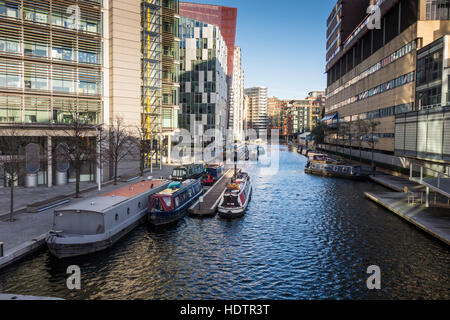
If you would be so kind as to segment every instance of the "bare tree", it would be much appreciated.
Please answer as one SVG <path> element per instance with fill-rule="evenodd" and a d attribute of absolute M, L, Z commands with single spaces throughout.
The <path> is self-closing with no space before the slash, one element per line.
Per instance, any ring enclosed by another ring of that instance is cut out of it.
<path fill-rule="evenodd" d="M 108 136 L 105 153 L 106 157 L 105 160 L 109 160 L 113 164 L 114 168 L 114 185 L 117 185 L 118 173 L 118 169 L 119 165 L 127 156 L 132 154 L 132 150 L 133 144 L 130 131 L 126 129 L 123 123 L 123 118 L 117 117 L 113 123 L 110 127 L 108 131 Z"/>
<path fill-rule="evenodd" d="M 370 119 L 367 124 L 368 130 L 368 137 L 367 141 L 371 149 L 371 164 L 373 168 L 374 166 L 374 151 L 376 144 L 378 141 L 378 137 L 375 136 L 376 129 L 377 129 L 380 124 L 380 122 L 374 119 Z"/>
<path fill-rule="evenodd" d="M 348 122 L 342 123 L 339 128 L 339 132 L 341 136 L 341 140 L 344 147 L 344 151 L 347 146 L 349 147 L 349 151 L 350 161 L 352 160 L 352 137 L 354 129 L 354 123 L 350 121 Z"/>
<path fill-rule="evenodd" d="M 0 157 L 0 164 L 3 166 L 10 189 L 10 221 L 13 222 L 14 206 L 14 192 L 15 182 L 18 181 L 20 175 L 24 169 L 24 158 L 25 144 L 26 142 L 25 137 L 19 135 L 18 127 L 12 127 L 12 128 L 3 130 L 0 134 L 0 150 L 2 155 Z"/>
<path fill-rule="evenodd" d="M 145 165 L 147 161 L 148 157 L 148 155 L 152 153 L 150 140 L 148 139 L 148 135 L 147 130 L 145 126 L 139 126 L 135 128 L 136 138 L 133 139 L 135 147 L 139 150 L 140 173 L 142 177 L 144 175 Z"/>
<path fill-rule="evenodd" d="M 66 137 L 68 149 L 67 155 L 69 158 L 70 165 L 75 171 L 76 184 L 75 185 L 75 197 L 80 198 L 80 183 L 81 169 L 83 164 L 88 161 L 96 161 L 97 157 L 96 138 L 95 138 L 98 125 L 92 124 L 75 108 L 74 108 L 69 111 L 69 118 L 65 125 L 64 130 Z"/>
<path fill-rule="evenodd" d="M 363 140 L 366 135 L 367 135 L 368 131 L 368 126 L 365 120 L 361 119 L 357 119 L 355 123 L 355 127 L 358 144 L 359 152 L 359 159 L 361 164 L 362 162 L 362 150 Z"/>

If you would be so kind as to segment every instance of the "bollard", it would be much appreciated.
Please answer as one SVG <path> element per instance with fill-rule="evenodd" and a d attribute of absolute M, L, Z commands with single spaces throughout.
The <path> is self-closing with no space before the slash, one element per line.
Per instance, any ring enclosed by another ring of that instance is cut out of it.
<path fill-rule="evenodd" d="M 3 252 L 4 254 L 3 248 L 3 244 L 4 246 L 3 242 L 0 242 L 0 258 L 3 257 Z"/>

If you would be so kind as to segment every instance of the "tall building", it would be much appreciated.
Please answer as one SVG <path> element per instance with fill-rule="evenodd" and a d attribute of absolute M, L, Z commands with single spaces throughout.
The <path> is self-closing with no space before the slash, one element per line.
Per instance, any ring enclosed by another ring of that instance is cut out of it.
<path fill-rule="evenodd" d="M 277 98 L 275 97 L 271 97 L 273 98 L 268 98 L 267 107 L 267 124 L 269 132 L 273 129 L 274 130 L 281 130 L 282 128 L 282 110 L 283 102 Z"/>
<path fill-rule="evenodd" d="M 180 20 L 181 50 L 180 48 L 181 64 L 180 80 L 181 111 L 179 118 L 179 127 L 190 130 L 193 118 L 196 122 L 203 121 L 203 130 L 214 129 L 219 129 L 225 136 L 227 125 L 227 117 L 228 87 L 226 78 L 227 62 L 227 54 L 228 50 L 219 27 L 200 21 L 182 16 L 181 15 Z"/>
<path fill-rule="evenodd" d="M 13 127 L 19 128 L 29 141 L 38 144 L 43 159 L 38 176 L 38 183 L 52 185 L 56 180 L 56 170 L 51 158 L 58 144 L 64 142 L 68 124 L 76 111 L 87 124 L 102 126 L 105 130 L 118 118 L 122 118 L 126 127 L 133 130 L 144 127 L 146 131 L 146 140 L 153 141 L 153 153 L 148 155 L 148 165 L 170 160 L 170 137 L 178 125 L 179 78 L 178 0 L 116 0 L 112 1 L 88 0 L 68 1 L 62 0 L 30 1 L 0 1 L 0 125 L 3 130 Z M 81 170 L 81 181 L 96 181 L 96 161 L 85 163 Z M 94 144 L 98 133 L 94 126 L 92 130 L 83 134 Z M 68 181 L 74 181 L 73 169 L 68 170 Z M 24 177 L 20 177 L 19 184 L 24 184 Z M 80 22 L 76 19 L 79 11 Z"/>
<path fill-rule="evenodd" d="M 179 97 L 179 66 L 180 62 L 179 49 L 179 12 L 178 0 L 148 0 L 140 1 L 136 0 L 136 8 L 140 8 L 141 33 L 140 38 L 141 58 L 139 68 L 142 87 L 139 94 L 141 107 L 139 121 L 147 133 L 146 139 L 152 142 L 153 150 L 149 158 L 152 158 L 152 163 L 157 163 L 162 161 L 169 162 L 172 142 L 171 138 L 178 127 Z M 125 28 L 133 33 L 131 40 L 136 37 L 135 30 Z M 117 31 L 124 35 L 124 30 L 117 27 Z M 134 103 L 129 110 L 136 110 Z M 129 8 L 120 8 L 121 12 Z M 124 73 L 128 72 L 125 67 Z"/>
<path fill-rule="evenodd" d="M 235 57 L 234 59 L 237 21 L 237 8 L 204 4 L 180 2 L 180 15 L 193 19 L 204 22 L 208 24 L 218 26 L 225 41 L 227 48 L 227 68 L 226 70 L 228 89 L 227 122 L 232 115 L 230 114 L 231 110 L 231 105 L 230 105 L 233 86 L 232 83 Z"/>
<path fill-rule="evenodd" d="M 235 47 L 234 60 L 234 66 L 233 73 L 231 94 L 230 98 L 229 125 L 229 129 L 233 131 L 234 138 L 241 141 L 245 138 L 244 135 L 245 108 L 244 103 L 244 72 L 242 68 L 241 53 L 241 47 Z"/>
<path fill-rule="evenodd" d="M 96 125 L 103 122 L 103 73 L 102 6 L 99 1 L 77 1 L 81 14 L 79 22 L 70 18 L 71 11 L 67 9 L 75 3 L 71 1 L 42 0 L 32 1 L 0 1 L 0 134 L 5 135 L 14 127 L 32 143 L 36 143 L 42 156 L 48 156 L 46 160 L 42 160 L 37 175 L 37 183 L 52 185 L 55 180 L 55 167 L 51 159 L 54 148 L 66 138 L 66 125 L 77 111 L 84 123 Z M 95 163 L 89 162 L 81 168 L 81 180 L 86 181 L 95 181 Z M 96 130 L 85 132 L 86 140 L 95 140 Z M 25 173 L 19 177 L 19 184 L 25 184 Z M 74 170 L 69 170 L 69 181 L 74 179 Z M 6 185 L 6 181 L 0 181 L 1 186 Z M 0 155 L 3 153 L 0 145 Z"/>
<path fill-rule="evenodd" d="M 248 88 L 244 90 L 244 94 L 249 97 L 249 102 L 248 107 L 247 118 L 248 128 L 256 131 L 259 136 L 267 134 L 267 111 L 268 91 L 268 87 L 254 87 L 252 88 Z"/>
<path fill-rule="evenodd" d="M 228 49 L 227 56 L 227 67 L 226 74 L 231 78 L 233 74 L 234 59 L 237 18 L 237 8 L 195 3 L 180 2 L 180 15 L 209 24 L 218 26 L 220 30 Z"/>
<path fill-rule="evenodd" d="M 360 25 L 342 42 L 341 49 L 327 60 L 326 117 L 322 120 L 329 125 L 325 141 L 330 144 L 354 145 L 362 139 L 363 148 L 370 149 L 361 132 L 348 135 L 343 139 L 338 139 L 339 128 L 342 123 L 354 124 L 358 120 L 366 122 L 380 122 L 374 133 L 376 157 L 380 162 L 386 161 L 395 166 L 403 166 L 407 163 L 402 157 L 419 158 L 432 162 L 446 158 L 442 149 L 434 149 L 433 145 L 439 145 L 441 141 L 438 134 L 436 142 L 428 144 L 422 135 L 404 133 L 405 129 L 411 126 L 404 121 L 406 113 L 424 110 L 437 110 L 447 104 L 448 81 L 445 69 L 447 50 L 445 46 L 445 37 L 450 28 L 449 11 L 450 1 L 422 0 L 378 0 L 370 3 L 378 5 L 381 18 L 380 23 L 381 29 L 373 28 L 373 17 L 363 13 L 359 16 Z M 430 56 L 428 50 L 442 46 Z M 340 15 L 341 23 L 345 23 L 347 15 Z M 435 42 L 444 37 L 440 45 Z M 358 4 L 360 0 L 347 2 Z M 396 128 L 396 117 L 399 124 Z"/>

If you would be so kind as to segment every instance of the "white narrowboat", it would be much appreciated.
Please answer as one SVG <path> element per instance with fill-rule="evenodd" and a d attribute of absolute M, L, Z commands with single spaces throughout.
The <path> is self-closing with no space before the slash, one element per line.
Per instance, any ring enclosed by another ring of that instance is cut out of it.
<path fill-rule="evenodd" d="M 83 255 L 101 251 L 111 246 L 126 234 L 145 221 L 148 205 L 149 196 L 166 189 L 171 181 L 165 180 L 148 180 L 131 185 L 101 196 L 84 200 L 55 210 L 54 215 L 53 227 L 46 240 L 50 253 L 59 258 L 63 258 Z"/>

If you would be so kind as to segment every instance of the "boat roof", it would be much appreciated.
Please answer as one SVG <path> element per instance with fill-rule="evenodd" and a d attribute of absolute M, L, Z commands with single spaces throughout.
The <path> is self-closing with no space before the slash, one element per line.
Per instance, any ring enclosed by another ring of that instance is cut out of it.
<path fill-rule="evenodd" d="M 173 195 L 191 185 L 197 182 L 199 180 L 192 179 L 188 179 L 181 183 L 179 188 L 175 189 L 176 190 L 170 189 L 168 188 L 158 193 L 157 195 Z"/>
<path fill-rule="evenodd" d="M 168 180 L 153 180 L 142 181 L 122 188 L 99 196 L 83 200 L 63 207 L 55 210 L 55 212 L 68 211 L 90 211 L 102 213 L 106 211 L 110 208 L 115 206 L 136 196 L 149 190 L 153 183 L 153 188 L 157 188 L 165 183 L 169 184 Z"/>
<path fill-rule="evenodd" d="M 108 209 L 117 205 L 129 199 L 128 197 L 106 196 L 108 197 L 103 196 L 97 197 L 84 200 L 71 204 L 59 209 L 55 209 L 55 212 L 78 211 L 89 211 L 93 212 L 104 213 Z"/>
<path fill-rule="evenodd" d="M 125 197 L 130 198 L 149 190 L 153 184 L 153 188 L 156 188 L 164 183 L 168 183 L 170 181 L 165 180 L 153 179 L 152 180 L 148 180 L 139 182 L 105 194 L 101 196 L 104 197 L 114 196 L 119 197 Z"/>

